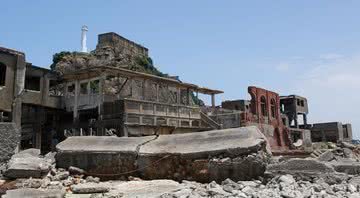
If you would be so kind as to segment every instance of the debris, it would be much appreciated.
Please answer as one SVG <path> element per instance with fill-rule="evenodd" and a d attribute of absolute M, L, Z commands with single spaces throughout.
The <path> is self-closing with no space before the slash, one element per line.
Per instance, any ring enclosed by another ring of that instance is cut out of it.
<path fill-rule="evenodd" d="M 63 198 L 65 195 L 65 191 L 59 190 L 44 190 L 29 188 L 23 188 L 19 189 L 9 190 L 5 193 L 7 194 L 2 197 L 4 198 Z"/>
<path fill-rule="evenodd" d="M 109 192 L 109 187 L 106 186 L 101 184 L 89 183 L 85 183 L 87 184 L 79 184 L 71 186 L 72 192 L 76 194 L 83 194 L 100 193 L 104 193 Z"/>
<path fill-rule="evenodd" d="M 3 175 L 9 178 L 28 178 L 32 177 L 35 178 L 39 178 L 45 175 L 49 172 L 50 166 L 50 165 L 45 159 L 40 157 L 40 150 L 36 149 L 28 149 L 16 154 L 12 156 L 8 164 L 8 168 Z"/>

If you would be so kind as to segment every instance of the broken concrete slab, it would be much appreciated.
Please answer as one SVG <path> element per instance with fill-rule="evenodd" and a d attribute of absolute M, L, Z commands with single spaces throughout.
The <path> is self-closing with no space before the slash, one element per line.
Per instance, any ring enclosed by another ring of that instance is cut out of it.
<path fill-rule="evenodd" d="M 63 198 L 65 195 L 65 191 L 59 190 L 44 190 L 29 188 L 19 188 L 21 189 L 10 190 L 6 191 L 6 194 L 2 197 L 5 198 Z"/>
<path fill-rule="evenodd" d="M 181 188 L 181 184 L 172 180 L 152 180 L 150 181 L 133 181 L 125 182 L 113 183 L 112 186 L 112 190 L 109 192 L 116 192 L 123 193 L 123 197 L 126 198 L 136 197 L 139 198 L 152 198 L 159 197 L 165 193 L 169 193 L 173 191 Z"/>
<path fill-rule="evenodd" d="M 110 176 L 114 174 L 126 172 L 135 170 L 136 168 L 135 162 L 138 154 L 138 147 L 143 144 L 155 138 L 155 136 L 139 137 L 126 137 L 100 136 L 86 136 L 82 137 L 70 137 L 57 145 L 56 165 L 61 168 L 68 168 L 72 166 L 82 169 L 88 174 L 91 175 L 101 174 L 103 177 Z"/>
<path fill-rule="evenodd" d="M 181 134 L 163 135 L 159 136 L 155 141 L 152 141 L 142 146 L 139 151 L 141 156 L 157 155 L 160 153 L 187 156 L 194 158 L 206 158 L 209 156 L 215 156 L 220 154 L 233 157 L 254 152 L 260 150 L 266 140 L 262 133 L 261 133 L 257 127 L 252 126 L 250 127 L 234 128 L 230 129 L 216 130 L 206 132 L 190 133 Z"/>
<path fill-rule="evenodd" d="M 344 161 L 338 161 L 331 163 L 334 168 L 337 172 L 340 172 L 352 175 L 356 175 L 360 174 L 360 162 L 356 161 L 346 160 L 342 160 Z"/>
<path fill-rule="evenodd" d="M 220 168 L 226 166 L 210 166 L 211 158 L 230 158 L 230 163 L 236 162 L 248 164 L 247 168 L 240 170 L 235 170 L 245 173 L 246 178 L 235 177 L 234 180 L 245 179 L 261 176 L 265 170 L 266 163 L 266 159 L 268 155 L 266 147 L 266 138 L 257 127 L 244 127 L 232 129 L 219 130 L 181 134 L 128 138 L 130 137 L 72 137 L 57 145 L 58 153 L 56 157 L 58 167 L 65 168 L 74 166 L 85 170 L 87 175 L 92 175 L 103 178 L 117 178 L 128 175 L 139 176 L 148 179 L 174 179 L 179 181 L 183 179 L 205 182 L 211 180 L 223 180 L 232 176 L 231 172 L 234 172 L 237 165 L 233 164 L 224 168 Z M 261 162 L 259 163 L 249 163 L 253 160 Z M 256 173 L 249 169 L 259 169 Z M 212 175 L 212 171 L 217 174 Z"/>
<path fill-rule="evenodd" d="M 32 177 L 35 178 L 39 178 L 45 175 L 49 172 L 50 166 L 51 164 L 45 159 L 41 157 L 40 156 L 40 150 L 36 149 L 29 149 L 20 152 L 14 155 L 13 155 L 8 164 L 8 169 L 4 172 L 4 176 L 10 178 L 28 178 Z"/>
<path fill-rule="evenodd" d="M 272 164 L 267 167 L 267 171 L 273 173 L 283 173 L 285 174 L 300 173 L 318 174 L 323 173 L 331 173 L 335 172 L 334 168 L 327 164 L 314 159 L 307 159 L 293 158 L 295 159 L 290 159 L 277 164 Z"/>
<path fill-rule="evenodd" d="M 109 187 L 103 184 L 91 183 L 86 183 L 82 184 L 79 184 L 71 186 L 72 192 L 75 194 L 85 194 L 100 193 L 104 193 L 109 192 Z"/>

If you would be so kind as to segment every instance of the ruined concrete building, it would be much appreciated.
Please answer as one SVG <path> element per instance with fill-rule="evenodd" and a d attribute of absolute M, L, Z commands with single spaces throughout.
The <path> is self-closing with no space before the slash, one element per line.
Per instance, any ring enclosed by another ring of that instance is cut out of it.
<path fill-rule="evenodd" d="M 138 136 L 160 134 L 167 134 L 207 130 L 221 127 L 200 111 L 197 95 L 199 93 L 211 95 L 214 101 L 216 95 L 224 92 L 216 90 L 200 87 L 194 84 L 186 83 L 171 77 L 164 77 L 143 72 L 134 71 L 131 67 L 136 67 L 136 58 L 148 57 L 147 49 L 114 33 L 99 34 L 99 42 L 95 51 L 91 54 L 72 54 L 62 59 L 56 66 L 53 71 L 35 66 L 30 63 L 26 63 L 24 53 L 4 48 L 0 48 L 0 67 L 1 71 L 0 88 L 0 118 L 2 122 L 14 122 L 21 129 L 21 148 L 35 147 L 47 151 L 58 142 L 62 140 L 67 136 L 80 135 L 101 135 Z M 129 65 L 125 65 L 128 61 Z"/>
<path fill-rule="evenodd" d="M 46 151 L 51 150 L 54 145 L 68 136 L 89 135 L 97 135 L 138 136 L 192 132 L 224 128 L 231 128 L 245 126 L 256 126 L 265 134 L 274 152 L 290 151 L 294 152 L 301 151 L 311 146 L 311 141 L 325 141 L 352 140 L 351 124 L 327 123 L 308 124 L 306 116 L 308 112 L 307 99 L 296 95 L 283 96 L 271 91 L 256 87 L 249 87 L 248 91 L 252 100 L 243 100 L 223 101 L 221 108 L 215 106 L 215 95 L 223 93 L 219 90 L 211 89 L 184 82 L 175 77 L 171 77 L 158 71 L 152 64 L 152 60 L 148 57 L 148 49 L 115 33 L 99 34 L 97 48 L 92 53 L 62 53 L 53 64 L 51 70 L 38 67 L 26 62 L 24 53 L 5 48 L 0 48 L 0 122 L 13 122 L 21 131 L 21 148 L 35 147 Z M 212 101 L 209 107 L 204 106 L 197 97 L 198 93 L 206 94 L 211 96 Z M 303 121 L 300 125 L 299 119 Z"/>
<path fill-rule="evenodd" d="M 223 126 L 231 128 L 244 126 L 255 125 L 263 132 L 272 148 L 273 153 L 285 154 L 289 152 L 293 154 L 301 153 L 311 149 L 311 142 L 328 141 L 334 142 L 341 141 L 351 141 L 352 137 L 352 131 L 351 124 L 344 125 L 339 122 L 309 124 L 307 121 L 308 107 L 307 99 L 303 97 L 295 95 L 283 96 L 271 91 L 256 87 L 249 87 L 248 90 L 252 100 L 230 100 L 222 102 L 221 108 L 214 112 L 211 117 Z"/>

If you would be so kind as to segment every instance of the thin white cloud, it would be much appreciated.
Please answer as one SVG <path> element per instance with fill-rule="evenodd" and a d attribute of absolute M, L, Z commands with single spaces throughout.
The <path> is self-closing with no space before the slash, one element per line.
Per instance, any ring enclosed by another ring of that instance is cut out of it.
<path fill-rule="evenodd" d="M 295 91 L 309 98 L 310 112 L 309 116 L 311 117 L 313 121 L 340 121 L 344 123 L 351 122 L 353 126 L 353 133 L 356 138 L 360 138 L 360 111 L 358 111 L 360 106 L 356 106 L 360 98 L 360 54 L 349 56 L 342 56 L 333 54 L 326 56 L 320 56 L 320 59 L 326 59 L 326 62 L 319 64 L 320 61 L 308 62 L 311 69 L 306 71 L 297 78 L 294 83 Z"/>
<path fill-rule="evenodd" d="M 327 60 L 335 60 L 344 58 L 344 56 L 340 54 L 334 53 L 326 53 L 328 54 L 324 54 L 320 55 L 320 59 Z"/>
<path fill-rule="evenodd" d="M 275 68 L 277 71 L 284 72 L 288 71 L 290 67 L 290 64 L 286 63 L 281 63 L 277 65 L 276 64 Z"/>

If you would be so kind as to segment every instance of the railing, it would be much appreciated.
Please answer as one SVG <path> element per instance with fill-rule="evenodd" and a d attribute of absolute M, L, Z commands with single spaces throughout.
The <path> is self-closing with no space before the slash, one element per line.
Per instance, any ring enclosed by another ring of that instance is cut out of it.
<path fill-rule="evenodd" d="M 199 128 L 208 128 L 201 124 L 200 108 L 196 107 L 182 105 L 161 103 L 157 102 L 150 101 L 146 101 L 131 99 L 123 99 L 124 103 L 124 113 L 125 115 L 124 120 L 127 125 L 139 125 L 162 126 L 180 127 Z"/>

